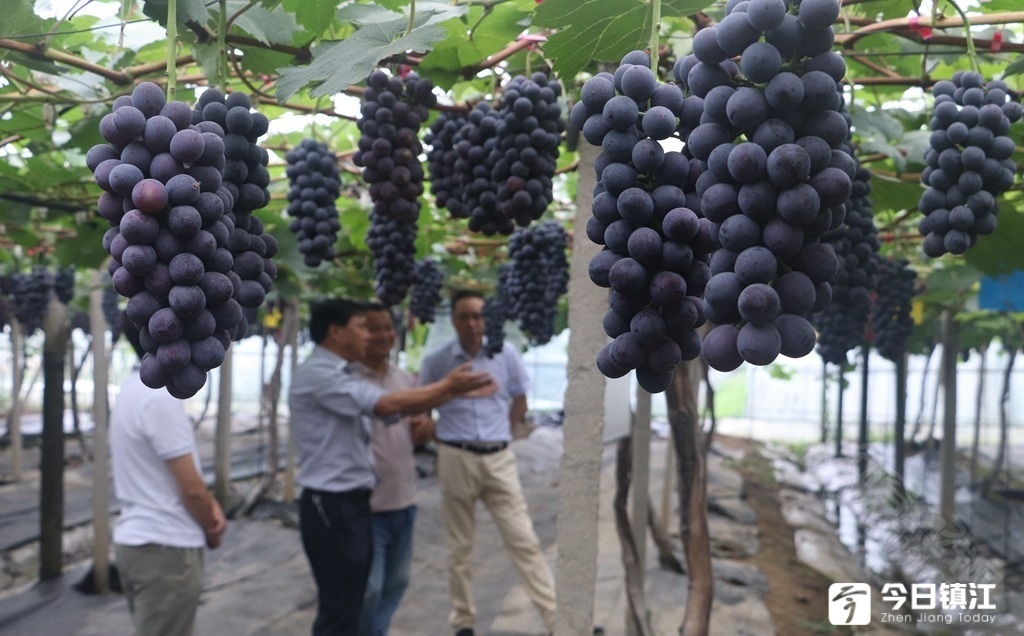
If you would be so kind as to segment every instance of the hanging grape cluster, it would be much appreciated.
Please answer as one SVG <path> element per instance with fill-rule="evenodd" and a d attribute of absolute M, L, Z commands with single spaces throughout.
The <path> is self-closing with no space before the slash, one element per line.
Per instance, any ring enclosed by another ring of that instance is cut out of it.
<path fill-rule="evenodd" d="M 854 158 L 854 176 L 850 198 L 847 203 L 844 223 L 839 227 L 828 231 L 822 238 L 823 243 L 831 246 L 838 257 L 838 265 L 834 277 L 820 291 L 830 300 L 826 306 L 812 308 L 813 322 L 819 333 L 818 351 L 824 362 L 843 364 L 849 351 L 864 344 L 870 315 L 871 299 L 877 285 L 876 275 L 879 261 L 879 244 L 870 195 L 870 173 Z M 854 156 L 852 147 L 847 144 L 848 155 Z"/>
<path fill-rule="evenodd" d="M 381 70 L 375 70 L 369 75 L 358 122 L 361 135 L 353 162 L 362 168 L 362 179 L 369 184 L 370 195 L 374 203 L 374 213 L 413 224 L 418 220 L 420 206 L 419 197 L 423 192 L 424 171 L 419 159 L 422 148 L 419 138 L 419 128 L 429 117 L 428 108 L 436 104 L 433 82 L 412 73 L 403 78 L 389 76 Z"/>
<path fill-rule="evenodd" d="M 370 222 L 365 241 L 372 254 L 375 276 L 375 293 L 378 299 L 384 306 L 389 307 L 399 304 L 404 300 L 415 280 L 415 257 L 416 225 L 406 223 L 371 212 Z"/>
<path fill-rule="evenodd" d="M 566 258 L 567 234 L 557 221 L 548 221 L 531 228 L 517 228 L 509 238 L 508 249 L 510 263 L 505 284 L 507 297 L 513 302 L 506 306 L 509 318 L 516 320 L 521 331 L 529 337 L 531 345 L 547 344 L 553 336 L 559 298 L 566 292 L 568 280 L 568 263 Z"/>
<path fill-rule="evenodd" d="M 225 95 L 215 89 L 208 89 L 200 95 L 191 119 L 198 130 L 211 132 L 223 139 L 224 162 L 222 184 L 232 197 L 233 204 L 225 209 L 225 225 L 231 230 L 226 248 L 231 252 L 234 263 L 229 274 L 235 287 L 234 297 L 243 308 L 257 308 L 263 303 L 277 273 L 277 268 L 271 259 L 279 249 L 276 239 L 266 232 L 262 221 L 251 213 L 266 206 L 270 199 L 268 188 L 270 178 L 267 168 L 269 153 L 256 142 L 269 128 L 269 121 L 263 113 L 251 112 L 251 102 L 244 93 L 236 92 Z M 216 177 L 213 170 L 205 170 L 211 189 Z M 244 334 L 247 330 L 243 313 L 242 324 L 237 333 Z M 203 236 L 205 244 L 210 242 Z"/>
<path fill-rule="evenodd" d="M 492 182 L 496 185 L 497 218 L 469 216 L 471 229 L 478 224 L 481 229 L 501 218 L 511 220 L 520 227 L 526 227 L 533 221 L 539 219 L 553 199 L 552 178 L 556 169 L 561 135 L 565 127 L 557 99 L 561 94 L 561 86 L 539 71 L 528 77 L 516 76 L 504 88 L 501 105 L 496 114 L 495 143 L 486 160 Z"/>
<path fill-rule="evenodd" d="M 974 71 L 958 71 L 951 79 L 936 82 L 932 89 L 935 104 L 930 126 L 929 149 L 925 155 L 926 168 L 921 172 L 921 181 L 926 187 L 917 207 L 925 217 L 919 221 L 918 230 L 924 238 L 923 251 L 929 257 L 936 258 L 946 253 L 962 254 L 975 244 L 979 235 L 991 234 L 996 228 L 997 198 L 1013 185 L 1017 164 L 1011 159 L 1015 149 L 1014 141 L 1008 134 L 1010 127 L 1024 116 L 1024 106 L 1009 99 L 1007 84 L 998 80 L 985 83 L 982 75 Z"/>
<path fill-rule="evenodd" d="M 491 170 L 485 161 L 497 145 L 498 112 L 487 102 L 478 102 L 469 113 L 463 125 L 450 139 L 454 160 L 452 164 L 451 188 L 445 205 L 453 218 L 468 218 L 471 231 L 481 232 L 489 236 L 498 233 L 505 235 L 511 234 L 515 227 L 514 221 L 501 215 L 498 210 L 497 185 L 491 178 Z M 444 148 L 445 137 L 438 137 L 435 142 L 440 148 Z"/>
<path fill-rule="evenodd" d="M 485 323 L 484 350 L 488 357 L 492 357 L 503 351 L 505 336 L 504 326 L 509 317 L 512 300 L 509 293 L 509 279 L 512 263 L 506 262 L 499 266 L 497 270 L 497 283 L 493 294 L 486 299 L 483 310 L 483 315 Z"/>
<path fill-rule="evenodd" d="M 605 333 L 615 339 L 598 352 L 597 366 L 606 377 L 621 377 L 636 368 L 638 384 L 651 393 L 666 390 L 675 366 L 700 354 L 700 338 L 694 330 L 704 322 L 700 299 L 710 275 L 707 260 L 713 247 L 709 223 L 689 207 L 681 186 L 690 185 L 691 160 L 676 151 L 665 152 L 659 142 L 674 135 L 683 109 L 683 95 L 676 86 L 657 82 L 647 54 L 636 50 L 624 56 L 615 74 L 599 73 L 584 84 L 580 100 L 569 113 L 574 125 L 581 129 L 587 142 L 603 149 L 595 162 L 598 182 L 585 235 L 605 248 L 588 265 L 592 282 L 609 290 L 610 309 L 603 318 Z"/>
<path fill-rule="evenodd" d="M 123 332 L 125 316 L 119 304 L 119 295 L 113 287 L 108 285 L 103 288 L 101 304 L 101 308 L 112 337 L 112 342 L 117 342 Z"/>
<path fill-rule="evenodd" d="M 679 60 L 672 71 L 686 94 L 679 128 L 687 156 L 699 160 L 702 170 L 690 171 L 701 214 L 712 224 L 711 231 L 721 249 L 712 261 L 712 275 L 704 295 L 706 318 L 718 325 L 703 338 L 703 357 L 712 368 L 732 371 L 745 361 L 758 365 L 770 364 L 780 354 L 798 358 L 809 353 L 815 345 L 815 332 L 808 318 L 813 307 L 823 304 L 823 284 L 837 271 L 836 257 L 831 248 L 816 242 L 826 231 L 843 223 L 844 205 L 852 189 L 853 159 L 841 148 L 849 133 L 849 124 L 840 111 L 842 98 L 838 83 L 846 75 L 844 58 L 830 50 L 834 42 L 833 23 L 839 14 L 839 0 L 806 0 L 790 5 L 782 0 L 751 0 L 747 3 L 729 2 L 724 19 L 694 36 L 693 54 Z"/>
<path fill-rule="evenodd" d="M 881 259 L 878 266 L 876 295 L 872 305 L 871 322 L 876 350 L 885 358 L 894 362 L 901 358 L 906 352 L 906 343 L 914 327 L 911 312 L 917 274 L 905 259 L 897 261 L 890 259 Z"/>
<path fill-rule="evenodd" d="M 496 109 L 486 102 L 478 102 L 466 117 L 441 114 L 425 139 L 431 146 L 428 166 L 438 207 L 446 207 L 453 218 L 469 218 L 469 230 L 490 236 L 496 234 L 510 235 L 517 225 L 523 227 L 540 218 L 553 199 L 552 182 L 555 173 L 561 136 L 565 126 L 558 99 L 561 94 L 561 86 L 539 71 L 528 77 L 516 76 L 504 87 L 501 101 Z"/>
<path fill-rule="evenodd" d="M 444 275 L 434 260 L 429 258 L 423 258 L 416 263 L 415 274 L 415 283 L 412 288 L 409 308 L 411 314 L 423 323 L 432 323 L 435 318 L 436 310 L 441 301 L 441 292 L 444 281 Z"/>
<path fill-rule="evenodd" d="M 244 284 L 264 273 L 264 257 L 236 259 L 230 248 L 239 228 L 228 214 L 237 204 L 231 191 L 224 185 L 225 137 L 222 126 L 210 120 L 193 125 L 193 108 L 182 102 L 166 102 L 161 87 L 147 81 L 136 86 L 131 95 L 115 99 L 114 109 L 100 120 L 100 132 L 107 143 L 91 147 L 85 159 L 102 191 L 98 201 L 99 212 L 112 225 L 103 238 L 103 247 L 111 256 L 109 268 L 114 290 L 128 298 L 125 315 L 138 327 L 145 352 L 139 372 L 145 385 L 155 388 L 166 387 L 171 395 L 183 399 L 192 396 L 205 384 L 209 370 L 220 365 L 243 316 L 239 298 L 251 305 L 256 299 Z M 272 255 L 277 243 L 260 240 L 266 255 Z"/>
<path fill-rule="evenodd" d="M 304 263 L 309 267 L 318 267 L 322 261 L 336 258 L 335 246 L 337 234 L 341 227 L 335 202 L 340 193 L 340 179 L 336 157 L 323 142 L 308 138 L 302 140 L 297 147 L 286 153 L 286 174 L 289 180 L 288 203 L 286 210 L 289 216 L 293 217 L 289 227 L 298 240 L 298 248 L 304 257 Z"/>
<path fill-rule="evenodd" d="M 10 278 L 11 311 L 14 316 L 23 327 L 26 337 L 42 327 L 48 311 L 50 296 L 54 283 L 53 274 L 45 267 L 41 265 L 36 265 L 27 273 L 15 273 Z"/>
<path fill-rule="evenodd" d="M 429 128 L 423 139 L 429 147 L 427 154 L 428 175 L 431 185 L 430 191 L 438 208 L 448 209 L 452 218 L 464 218 L 468 215 L 462 202 L 462 175 L 467 173 L 465 160 L 459 162 L 459 155 L 455 148 L 455 139 L 468 121 L 466 117 L 457 113 L 441 112 Z"/>
<path fill-rule="evenodd" d="M 368 185 L 373 205 L 366 242 L 373 256 L 376 295 L 383 305 L 390 307 L 403 301 L 415 279 L 415 242 L 424 174 L 419 158 L 422 148 L 419 138 L 419 129 L 429 116 L 429 108 L 436 103 L 432 82 L 411 73 L 404 78 L 390 77 L 382 70 L 375 70 L 368 77 L 358 125 L 361 135 L 353 162 L 363 168 L 362 177 Z"/>
<path fill-rule="evenodd" d="M 75 268 L 73 265 L 65 268 L 58 268 L 54 274 L 53 279 L 53 290 L 58 300 L 62 303 L 66 305 L 74 298 L 75 272 Z"/>

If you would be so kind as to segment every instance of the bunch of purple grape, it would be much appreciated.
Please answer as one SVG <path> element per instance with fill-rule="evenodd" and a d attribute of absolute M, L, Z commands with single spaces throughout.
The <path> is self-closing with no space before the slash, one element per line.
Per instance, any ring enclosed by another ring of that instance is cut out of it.
<path fill-rule="evenodd" d="M 47 315 L 51 293 L 54 283 L 54 276 L 45 266 L 37 265 L 28 273 L 16 273 L 10 276 L 9 291 L 11 298 L 11 309 L 14 316 L 23 327 L 26 335 L 30 335 L 38 329 L 42 328 L 43 322 Z"/>
<path fill-rule="evenodd" d="M 615 74 L 600 73 L 585 83 L 580 102 L 574 106 L 569 116 L 588 142 L 603 149 L 594 164 L 599 178 L 585 235 L 605 248 L 593 258 L 588 271 L 593 282 L 609 289 L 609 310 L 602 320 L 606 334 L 613 339 L 597 354 L 597 366 L 606 377 L 621 377 L 636 368 L 638 383 L 652 394 L 667 389 L 676 365 L 699 355 L 701 344 L 695 329 L 705 322 L 700 297 L 710 276 L 707 262 L 713 246 L 709 223 L 690 208 L 681 186 L 692 189 L 691 170 L 700 166 L 677 151 L 665 151 L 659 142 L 675 135 L 685 99 L 677 86 L 659 83 L 644 52 L 634 51 L 624 57 Z"/>
<path fill-rule="evenodd" d="M 517 228 L 509 238 L 508 249 L 510 266 L 507 271 L 505 284 L 508 298 L 513 301 L 507 307 L 509 317 L 517 320 L 520 330 L 529 337 L 531 345 L 543 345 L 550 341 L 554 334 L 559 298 L 567 291 L 568 277 L 568 265 L 566 254 L 568 236 L 563 227 L 557 221 L 548 221 L 531 228 Z"/>
<path fill-rule="evenodd" d="M 113 288 L 128 299 L 126 316 L 139 330 L 144 351 L 140 373 L 144 384 L 153 388 L 166 387 L 170 394 L 182 400 L 195 394 L 206 382 L 208 371 L 220 365 L 242 319 L 242 307 L 234 297 L 242 288 L 242 276 L 234 270 L 237 261 L 228 247 L 236 227 L 226 213 L 235 207 L 235 199 L 223 182 L 223 171 L 226 165 L 223 127 L 211 122 L 193 126 L 193 109 L 182 101 L 167 102 L 160 86 L 147 82 L 137 85 L 131 95 L 115 99 L 113 111 L 102 118 L 99 131 L 107 143 L 92 147 L 87 154 L 87 162 L 102 192 L 98 201 L 99 212 L 112 225 L 103 238 L 103 247 L 111 256 L 109 264 Z"/>
<path fill-rule="evenodd" d="M 1007 84 L 998 80 L 985 83 L 982 75 L 974 71 L 957 71 L 950 80 L 941 80 L 932 87 L 935 106 L 931 122 L 930 148 L 925 155 L 926 168 L 922 171 L 921 180 L 926 187 L 917 207 L 925 217 L 919 221 L 918 230 L 924 238 L 923 249 L 927 256 L 936 258 L 946 253 L 962 254 L 975 244 L 979 235 L 989 234 L 995 230 L 998 207 L 996 199 L 1013 185 L 1017 166 L 1012 157 L 1016 144 L 1008 134 L 1010 127 L 1024 116 L 1024 109 L 1019 102 L 1010 101 Z"/>
<path fill-rule="evenodd" d="M 436 309 L 441 301 L 441 292 L 444 281 L 444 275 L 434 260 L 429 258 L 423 258 L 416 263 L 415 272 L 415 283 L 412 288 L 409 308 L 411 314 L 424 323 L 432 323 L 435 318 Z"/>
<path fill-rule="evenodd" d="M 251 213 L 265 207 L 270 199 L 268 188 L 270 178 L 267 168 L 269 153 L 256 142 L 269 130 L 269 120 L 259 112 L 251 112 L 251 102 L 244 93 L 234 92 L 226 96 L 216 89 L 208 89 L 200 95 L 191 120 L 198 130 L 210 131 L 223 136 L 225 158 L 222 184 L 231 195 L 234 204 L 224 212 L 229 226 L 233 225 L 227 246 L 234 259 L 232 271 L 239 278 L 234 297 L 243 308 L 257 308 L 263 303 L 277 274 L 277 268 L 271 259 L 276 254 L 278 247 L 276 239 L 265 231 L 262 221 Z M 244 312 L 239 333 L 246 333 Z"/>
<path fill-rule="evenodd" d="M 792 5 L 784 0 L 729 1 L 723 21 L 696 34 L 692 54 L 677 61 L 673 75 L 687 94 L 678 130 L 685 143 L 684 153 L 700 162 L 700 169 L 691 171 L 700 214 L 712 223 L 711 232 L 720 248 L 711 263 L 712 277 L 703 296 L 708 320 L 718 325 L 703 338 L 703 357 L 713 369 L 733 370 L 745 361 L 766 366 L 782 354 L 799 358 L 814 349 L 815 332 L 807 316 L 826 302 L 824 284 L 838 267 L 833 249 L 816 243 L 825 232 L 842 224 L 855 164 L 842 145 L 849 136 L 849 124 L 841 112 L 842 98 L 839 86 L 846 69 L 842 56 L 831 51 L 834 40 L 833 23 L 839 15 L 839 0 L 806 0 Z"/>
<path fill-rule="evenodd" d="M 333 260 L 336 256 L 334 245 L 341 227 L 335 202 L 340 193 L 340 180 L 336 157 L 324 143 L 313 139 L 303 139 L 296 148 L 286 153 L 285 157 L 287 164 L 286 172 L 289 182 L 287 213 L 293 218 L 288 228 L 297 235 L 299 252 L 304 255 L 304 263 L 309 267 L 318 267 L 323 260 Z"/>

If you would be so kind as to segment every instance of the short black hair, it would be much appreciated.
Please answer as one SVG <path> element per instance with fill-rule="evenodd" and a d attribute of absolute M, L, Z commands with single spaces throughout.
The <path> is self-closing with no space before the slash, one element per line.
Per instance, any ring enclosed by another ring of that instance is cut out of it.
<path fill-rule="evenodd" d="M 385 307 L 383 304 L 376 302 L 367 302 L 363 304 L 363 312 L 379 311 L 390 312 L 389 308 Z"/>
<path fill-rule="evenodd" d="M 450 300 L 450 304 L 453 312 L 458 302 L 467 298 L 476 298 L 481 300 L 485 300 L 485 296 L 478 291 L 466 289 L 459 290 L 455 290 L 451 295 Z"/>
<path fill-rule="evenodd" d="M 310 309 L 309 330 L 311 339 L 318 344 L 325 339 L 330 325 L 335 324 L 345 327 L 353 316 L 365 312 L 366 304 L 342 298 L 331 298 L 312 302 Z"/>

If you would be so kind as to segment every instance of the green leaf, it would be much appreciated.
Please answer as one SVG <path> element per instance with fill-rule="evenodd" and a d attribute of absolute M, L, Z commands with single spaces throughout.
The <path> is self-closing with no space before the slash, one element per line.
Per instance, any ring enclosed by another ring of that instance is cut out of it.
<path fill-rule="evenodd" d="M 546 55 L 554 60 L 552 69 L 567 82 L 594 60 L 615 60 L 631 50 L 641 47 L 648 41 L 652 14 L 644 0 L 621 0 L 614 2 L 603 0 L 547 0 L 536 8 L 533 25 L 558 30 L 547 38 L 544 48 Z"/>
<path fill-rule="evenodd" d="M 102 239 L 108 228 L 106 222 L 92 221 L 75 225 L 76 235 L 72 238 L 56 241 L 54 245 L 54 256 L 59 263 L 66 264 L 73 264 L 81 268 L 98 268 L 103 266 L 107 259 L 108 255 L 102 248 Z"/>
<path fill-rule="evenodd" d="M 352 4 L 348 4 L 338 9 L 335 19 L 340 22 L 347 22 L 361 26 L 374 23 L 387 22 L 398 18 L 401 14 L 388 10 L 377 5 Z"/>
<path fill-rule="evenodd" d="M 327 30 L 334 20 L 337 4 L 336 0 L 284 0 L 282 6 L 288 11 L 294 13 L 296 22 L 304 29 L 306 41 L 316 39 Z"/>
<path fill-rule="evenodd" d="M 1024 269 L 1024 252 L 1020 245 L 1020 237 L 1024 235 L 1024 214 L 1006 206 L 1000 202 L 1003 211 L 997 216 L 998 222 L 996 231 L 989 235 L 980 237 L 977 245 L 966 253 L 966 261 L 989 276 L 996 276 Z"/>
<path fill-rule="evenodd" d="M 211 20 L 211 15 L 204 0 L 176 0 L 176 12 L 179 24 L 183 26 L 188 20 L 193 20 L 205 25 Z M 161 25 L 166 26 L 167 16 L 168 0 L 145 0 L 143 7 L 144 14 L 158 21 Z"/>
<path fill-rule="evenodd" d="M 260 6 L 253 6 L 239 15 L 234 24 L 265 44 L 292 44 L 294 34 L 303 30 L 297 25 L 295 14 L 280 10 L 272 12 Z M 227 15 L 233 15 L 250 3 L 245 0 L 229 0 L 227 4 Z"/>
<path fill-rule="evenodd" d="M 0 37 L 7 38 L 14 36 L 21 36 L 39 34 L 41 39 L 53 26 L 55 20 L 49 19 L 45 20 L 36 15 L 32 0 L 7 0 L 4 4 L 4 11 L 3 18 L 0 22 Z M 31 42 L 34 40 L 30 38 L 24 41 Z"/>
<path fill-rule="evenodd" d="M 1024 74 L 1024 56 L 1020 56 L 1013 62 L 1006 66 L 1003 73 L 1003 77 L 1007 77 L 1015 75 Z"/>
<path fill-rule="evenodd" d="M 277 84 L 277 98 L 282 103 L 308 85 L 313 85 L 309 92 L 311 98 L 341 92 L 350 85 L 363 80 L 384 58 L 410 51 L 423 52 L 431 50 L 434 43 L 446 37 L 442 27 L 429 23 L 434 16 L 433 11 L 418 12 L 416 21 L 418 25 L 406 34 L 408 22 L 405 18 L 363 27 L 344 40 L 316 47 L 313 51 L 313 62 L 305 67 L 287 67 L 279 69 L 281 74 Z"/>
<path fill-rule="evenodd" d="M 494 6 L 488 13 L 482 7 L 472 7 L 463 19 L 448 20 L 443 25 L 446 30 L 446 39 L 438 43 L 430 55 L 426 56 L 420 66 L 424 74 L 432 78 L 439 87 L 449 88 L 462 78 L 462 68 L 473 66 L 502 49 L 516 38 L 523 30 L 523 21 L 528 15 L 509 3 Z"/>
<path fill-rule="evenodd" d="M 922 192 L 922 188 L 919 184 L 887 178 L 872 174 L 871 182 L 871 199 L 877 211 L 888 210 L 901 210 L 916 208 Z"/>

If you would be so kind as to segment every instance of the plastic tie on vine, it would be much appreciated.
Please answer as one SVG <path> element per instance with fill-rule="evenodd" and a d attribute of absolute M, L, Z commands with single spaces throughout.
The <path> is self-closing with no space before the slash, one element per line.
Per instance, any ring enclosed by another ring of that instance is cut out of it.
<path fill-rule="evenodd" d="M 993 35 L 990 45 L 989 50 L 994 53 L 1001 51 L 1003 40 L 1003 33 L 1000 31 L 996 31 Z"/>
<path fill-rule="evenodd" d="M 919 32 L 923 40 L 929 40 L 933 36 L 933 32 L 931 26 L 920 26 L 920 15 L 915 15 L 909 17 L 909 26 L 912 31 Z"/>

